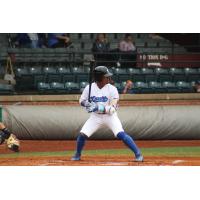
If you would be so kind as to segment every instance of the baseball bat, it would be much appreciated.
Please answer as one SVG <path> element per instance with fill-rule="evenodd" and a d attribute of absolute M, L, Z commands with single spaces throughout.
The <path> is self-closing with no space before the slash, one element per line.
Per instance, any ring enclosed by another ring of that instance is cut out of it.
<path fill-rule="evenodd" d="M 95 60 L 91 60 L 90 63 L 90 67 L 89 80 L 89 90 L 88 97 L 88 101 L 91 102 L 90 98 L 91 92 L 91 87 L 93 79 L 92 81 L 93 74 L 93 70 L 95 65 Z"/>

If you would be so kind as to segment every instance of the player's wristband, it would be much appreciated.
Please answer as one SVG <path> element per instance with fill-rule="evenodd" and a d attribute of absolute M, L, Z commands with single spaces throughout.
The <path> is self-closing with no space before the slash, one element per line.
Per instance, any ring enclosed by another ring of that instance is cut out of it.
<path fill-rule="evenodd" d="M 112 115 L 113 114 L 116 112 L 116 108 L 113 106 L 106 106 L 105 109 L 105 113 Z"/>
<path fill-rule="evenodd" d="M 98 113 L 103 114 L 105 113 L 105 106 L 100 104 L 98 106 Z"/>

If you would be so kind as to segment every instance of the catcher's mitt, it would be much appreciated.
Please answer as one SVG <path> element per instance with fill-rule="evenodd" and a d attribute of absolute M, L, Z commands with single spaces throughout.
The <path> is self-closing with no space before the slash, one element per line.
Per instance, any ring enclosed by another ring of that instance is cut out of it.
<path fill-rule="evenodd" d="M 11 150 L 15 152 L 18 152 L 19 151 L 20 143 L 19 141 L 14 134 L 9 135 L 11 136 L 6 140 L 7 147 Z"/>

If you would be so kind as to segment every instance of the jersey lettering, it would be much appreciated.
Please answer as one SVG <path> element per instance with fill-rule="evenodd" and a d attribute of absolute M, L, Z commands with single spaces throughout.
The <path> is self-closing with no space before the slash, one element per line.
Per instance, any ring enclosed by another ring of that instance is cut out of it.
<path fill-rule="evenodd" d="M 91 95 L 90 100 L 93 102 L 107 102 L 108 100 L 109 99 L 105 96 L 100 97 L 92 96 Z"/>

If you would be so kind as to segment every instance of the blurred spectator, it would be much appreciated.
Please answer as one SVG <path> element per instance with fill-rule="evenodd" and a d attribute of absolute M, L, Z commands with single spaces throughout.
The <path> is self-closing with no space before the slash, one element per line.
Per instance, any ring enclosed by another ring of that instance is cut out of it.
<path fill-rule="evenodd" d="M 126 83 L 126 84 L 122 92 L 124 94 L 131 94 L 132 93 L 133 83 L 131 80 L 127 80 Z"/>
<path fill-rule="evenodd" d="M 95 52 L 105 52 L 109 51 L 110 45 L 106 37 L 106 34 L 100 33 L 99 34 L 98 33 L 94 43 L 93 44 L 92 51 Z"/>
<path fill-rule="evenodd" d="M 121 52 L 119 60 L 120 58 L 121 62 L 120 60 L 121 63 L 121 66 L 127 66 L 131 64 L 133 66 L 137 65 L 136 64 L 136 48 L 133 38 L 131 34 L 125 34 L 125 36 L 123 40 L 119 43 L 119 51 Z M 132 62 L 130 64 L 130 61 L 134 61 Z"/>
<path fill-rule="evenodd" d="M 14 40 L 14 46 L 24 48 L 37 48 L 39 47 L 39 43 L 38 34 L 36 33 L 19 33 Z"/>
<path fill-rule="evenodd" d="M 30 44 L 31 42 L 29 37 L 27 33 L 18 33 L 15 40 L 15 46 L 25 48 L 30 48 Z"/>
<path fill-rule="evenodd" d="M 150 33 L 149 36 L 149 38 L 154 39 L 163 40 L 163 37 L 162 37 L 155 33 Z"/>
<path fill-rule="evenodd" d="M 125 34 L 125 36 L 123 40 L 119 43 L 119 50 L 123 52 L 125 52 L 136 51 L 136 47 L 132 36 L 131 34 Z"/>
<path fill-rule="evenodd" d="M 48 34 L 46 33 L 38 33 L 39 45 L 39 47 L 44 48 L 48 47 Z"/>
<path fill-rule="evenodd" d="M 200 81 L 196 81 L 194 87 L 195 91 L 198 93 L 200 93 Z"/>
<path fill-rule="evenodd" d="M 55 48 L 61 48 L 68 47 L 71 43 L 70 38 L 65 34 L 61 34 L 49 33 L 48 36 L 48 47 Z"/>
<path fill-rule="evenodd" d="M 107 52 L 109 52 L 110 46 L 110 45 L 106 37 L 106 34 L 100 33 L 98 33 L 96 38 L 94 44 L 93 42 L 92 52 L 94 53 L 94 57 L 98 64 L 99 65 L 106 65 L 106 61 L 108 60 L 108 56 Z"/>
<path fill-rule="evenodd" d="M 30 48 L 38 48 L 39 47 L 39 43 L 38 34 L 36 33 L 27 33 L 28 36 L 30 40 Z"/>

